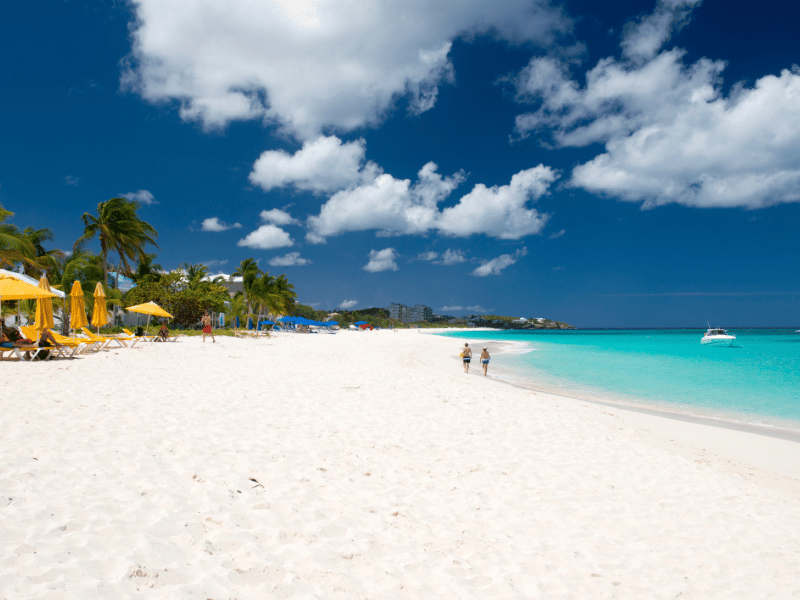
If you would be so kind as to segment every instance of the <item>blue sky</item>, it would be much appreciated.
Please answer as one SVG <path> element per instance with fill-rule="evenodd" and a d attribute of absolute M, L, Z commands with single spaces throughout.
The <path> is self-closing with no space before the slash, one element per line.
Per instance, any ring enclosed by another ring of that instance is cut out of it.
<path fill-rule="evenodd" d="M 140 215 L 159 230 L 158 262 L 170 269 L 184 262 L 205 262 L 213 272 L 232 272 L 242 259 L 254 256 L 270 274 L 287 273 L 304 303 L 323 308 L 423 303 L 448 314 L 485 312 L 557 319 L 583 327 L 702 326 L 707 321 L 726 326 L 800 326 L 800 273 L 797 246 L 800 199 L 800 78 L 796 8 L 770 1 L 760 3 L 678 0 L 651 2 L 481 2 L 368 1 L 354 14 L 349 3 L 336 1 L 216 2 L 201 6 L 188 0 L 60 1 L 6 6 L 0 25 L 3 93 L 0 97 L 0 203 L 16 213 L 16 225 L 53 228 L 56 246 L 68 249 L 81 232 L 80 215 L 116 194 L 142 200 Z"/>

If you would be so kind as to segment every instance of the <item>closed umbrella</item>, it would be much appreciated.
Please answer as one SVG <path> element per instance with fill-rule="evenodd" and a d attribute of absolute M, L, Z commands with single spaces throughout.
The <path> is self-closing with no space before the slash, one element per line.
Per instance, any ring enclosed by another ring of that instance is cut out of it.
<path fill-rule="evenodd" d="M 169 318 L 173 318 L 173 315 L 170 314 L 154 302 L 151 301 L 146 303 L 126 308 L 129 312 L 135 312 L 148 315 L 147 327 L 149 333 L 149 326 L 150 316 L 157 316 Z"/>
<path fill-rule="evenodd" d="M 51 329 L 54 327 L 52 299 L 51 297 L 37 299 L 37 304 L 34 328 L 39 331 L 46 329 Z M 38 287 L 46 291 L 50 292 L 50 286 L 46 275 L 43 275 L 39 281 Z"/>
<path fill-rule="evenodd" d="M 108 323 L 108 315 L 106 307 L 106 296 L 101 282 L 98 282 L 93 295 L 94 299 L 94 307 L 92 317 L 91 324 L 97 328 L 98 335 L 100 327 Z"/>
<path fill-rule="evenodd" d="M 73 284 L 70 294 L 71 298 L 71 303 L 70 328 L 76 330 L 88 325 L 85 308 L 84 297 L 80 282 L 76 280 Z"/>

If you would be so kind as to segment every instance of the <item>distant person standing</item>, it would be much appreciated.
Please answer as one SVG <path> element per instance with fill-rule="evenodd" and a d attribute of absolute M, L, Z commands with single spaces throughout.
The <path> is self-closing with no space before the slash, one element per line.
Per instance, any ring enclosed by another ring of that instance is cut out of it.
<path fill-rule="evenodd" d="M 488 365 L 490 361 L 490 355 L 486 347 L 484 347 L 481 353 L 480 357 L 482 368 L 483 368 L 484 376 L 487 376 Z"/>
<path fill-rule="evenodd" d="M 464 368 L 464 372 L 468 373 L 471 360 L 472 352 L 467 343 L 465 343 L 464 348 L 461 353 Z"/>
<path fill-rule="evenodd" d="M 212 342 L 215 343 L 215 339 L 212 328 L 212 320 L 210 316 L 206 310 L 201 320 L 203 337 L 203 342 L 205 342 L 207 334 L 212 337 Z"/>

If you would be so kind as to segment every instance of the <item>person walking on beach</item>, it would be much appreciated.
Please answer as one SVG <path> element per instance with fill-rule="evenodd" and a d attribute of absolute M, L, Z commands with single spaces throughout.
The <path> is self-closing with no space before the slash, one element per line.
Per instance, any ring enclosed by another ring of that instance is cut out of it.
<path fill-rule="evenodd" d="M 484 376 L 487 376 L 488 365 L 490 361 L 490 355 L 486 347 L 484 347 L 481 353 L 480 358 L 483 369 Z"/>
<path fill-rule="evenodd" d="M 202 325 L 203 341 L 204 343 L 208 334 L 212 337 L 212 342 L 215 343 L 215 339 L 212 328 L 212 321 L 210 316 L 206 310 L 201 320 Z"/>
<path fill-rule="evenodd" d="M 468 374 L 472 353 L 472 352 L 467 343 L 465 343 L 464 348 L 461 353 L 464 368 L 464 372 Z"/>

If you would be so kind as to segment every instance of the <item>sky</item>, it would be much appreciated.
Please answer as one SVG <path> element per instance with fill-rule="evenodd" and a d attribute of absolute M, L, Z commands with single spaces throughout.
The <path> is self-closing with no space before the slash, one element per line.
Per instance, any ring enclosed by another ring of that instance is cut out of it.
<path fill-rule="evenodd" d="M 68 251 L 82 232 L 81 216 L 115 195 L 139 200 L 141 217 L 158 229 L 157 263 L 170 270 L 185 262 L 206 264 L 212 273 L 232 273 L 242 259 L 253 257 L 272 275 L 286 273 L 303 303 L 323 309 L 425 304 L 441 315 L 496 314 L 554 319 L 580 327 L 800 326 L 800 33 L 800 7 L 776 1 L 664 0 L 642 2 L 421 0 L 216 0 L 211 4 L 185 0 L 47 0 L 5 6 L 0 24 L 0 204 L 15 213 L 14 224 L 54 230 L 54 246 Z"/>

